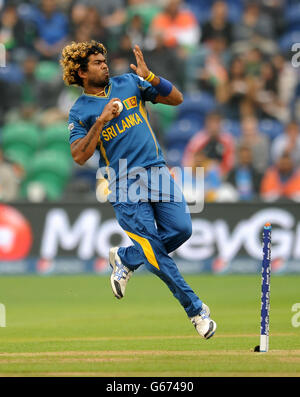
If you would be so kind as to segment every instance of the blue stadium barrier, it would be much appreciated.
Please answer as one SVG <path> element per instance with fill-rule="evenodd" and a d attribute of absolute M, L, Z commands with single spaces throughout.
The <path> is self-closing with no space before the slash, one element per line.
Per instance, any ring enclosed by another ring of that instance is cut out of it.
<path fill-rule="evenodd" d="M 185 147 L 180 143 L 173 143 L 175 144 L 171 146 L 165 150 L 165 156 L 167 164 L 171 167 L 180 166 L 182 161 L 184 151 Z"/>
<path fill-rule="evenodd" d="M 4 81 L 11 82 L 18 84 L 22 83 L 24 77 L 22 69 L 16 64 L 11 63 L 4 67 L 0 67 L 0 79 Z"/>
<path fill-rule="evenodd" d="M 190 126 L 191 124 L 191 129 L 198 129 L 198 130 L 203 128 L 205 121 L 205 114 L 203 113 L 187 113 L 187 114 L 178 116 L 176 120 L 179 122 L 180 121 L 183 123 L 189 123 Z"/>
<path fill-rule="evenodd" d="M 36 6 L 31 4 L 25 3 L 23 1 L 23 4 L 20 4 L 18 8 L 18 14 L 21 19 L 26 22 L 33 22 L 36 14 Z"/>
<path fill-rule="evenodd" d="M 211 9 L 212 3 L 213 5 L 213 0 L 185 0 L 185 4 L 194 14 L 200 24 L 208 20 L 210 16 Z"/>
<path fill-rule="evenodd" d="M 232 3 L 233 4 L 229 4 L 228 11 L 228 20 L 233 23 L 236 23 L 240 21 L 242 17 L 243 11 L 243 9 L 241 5 L 236 4 Z"/>
<path fill-rule="evenodd" d="M 298 21 L 295 22 L 290 24 L 289 25 L 286 29 L 286 33 L 292 33 L 299 32 L 300 30 L 300 22 Z"/>
<path fill-rule="evenodd" d="M 178 117 L 185 117 L 188 115 L 194 114 L 198 115 L 202 113 L 204 115 L 216 109 L 217 104 L 215 99 L 213 95 L 203 92 L 201 93 L 188 94 L 184 95 L 184 100 L 182 104 L 178 106 Z"/>
<path fill-rule="evenodd" d="M 164 139 L 166 144 L 164 145 L 169 146 L 173 144 L 173 142 L 183 142 L 185 143 L 190 140 L 193 135 L 200 130 L 204 126 L 198 120 L 185 118 L 187 119 L 181 119 L 174 122 L 166 132 Z"/>
<path fill-rule="evenodd" d="M 87 168 L 80 169 L 76 168 L 74 172 L 74 175 L 73 175 L 76 180 L 80 180 L 84 181 L 88 184 L 90 185 L 91 189 L 93 189 L 95 188 L 96 180 L 96 176 L 97 170 L 95 169 L 85 169 Z"/>
<path fill-rule="evenodd" d="M 166 154 L 165 152 L 167 163 L 171 166 L 180 165 L 182 160 L 183 153 L 186 146 L 192 137 L 199 131 L 203 128 L 203 122 L 196 118 L 191 117 L 189 118 L 183 118 L 175 121 L 170 127 L 167 131 L 164 138 L 164 145 L 166 150 Z"/>
<path fill-rule="evenodd" d="M 285 14 L 285 19 L 287 23 L 287 26 L 286 33 L 300 32 L 300 4 L 296 4 L 286 9 Z"/>
<path fill-rule="evenodd" d="M 281 51 L 286 52 L 290 52 L 293 44 L 295 43 L 299 43 L 300 41 L 300 31 L 298 30 L 299 31 L 294 31 L 286 33 L 279 39 L 279 44 L 278 42 Z"/>
<path fill-rule="evenodd" d="M 284 125 L 280 122 L 276 120 L 270 119 L 264 119 L 259 122 L 259 130 L 267 136 L 268 136 L 271 141 L 275 138 L 283 133 L 284 133 Z"/>
<path fill-rule="evenodd" d="M 295 5 L 299 4 L 299 0 L 285 0 L 285 8 L 287 9 L 293 6 L 294 5 Z"/>
<path fill-rule="evenodd" d="M 222 126 L 224 131 L 229 133 L 235 138 L 239 138 L 241 135 L 241 126 L 239 121 L 229 119 L 225 119 Z"/>
<path fill-rule="evenodd" d="M 296 4 L 286 9 L 285 13 L 285 17 L 286 21 L 288 24 L 298 22 L 299 24 L 300 20 L 300 4 Z M 299 31 L 300 27 L 298 24 L 298 29 Z"/>
<path fill-rule="evenodd" d="M 186 0 L 185 2 L 189 9 L 193 12 L 197 19 L 200 24 L 202 24 L 210 19 L 211 15 L 211 8 L 215 0 Z M 243 3 L 239 0 L 225 0 L 228 6 L 228 20 L 231 22 L 238 22 L 241 18 L 243 10 Z"/>
<path fill-rule="evenodd" d="M 300 83 L 299 81 L 295 91 L 295 98 L 299 98 L 300 96 Z"/>

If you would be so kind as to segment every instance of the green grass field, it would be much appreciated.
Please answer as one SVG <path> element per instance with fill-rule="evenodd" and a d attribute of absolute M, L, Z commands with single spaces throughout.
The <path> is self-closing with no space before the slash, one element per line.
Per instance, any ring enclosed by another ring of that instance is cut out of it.
<path fill-rule="evenodd" d="M 155 276 L 138 274 L 129 281 L 126 297 L 120 302 L 112 296 L 108 277 L 87 276 L 72 276 L 40 277 L 34 276 L 0 277 L 0 302 L 6 305 L 7 327 L 0 329 L 0 376 L 197 376 L 300 376 L 300 329 L 292 326 L 292 305 L 300 301 L 300 276 L 271 276 L 270 353 L 254 353 L 252 348 L 259 343 L 260 301 L 260 275 L 246 276 L 231 275 L 223 276 L 202 275 L 185 277 L 197 294 L 209 305 L 218 327 L 215 337 L 206 341 L 198 336 L 183 310 L 165 286 Z"/>

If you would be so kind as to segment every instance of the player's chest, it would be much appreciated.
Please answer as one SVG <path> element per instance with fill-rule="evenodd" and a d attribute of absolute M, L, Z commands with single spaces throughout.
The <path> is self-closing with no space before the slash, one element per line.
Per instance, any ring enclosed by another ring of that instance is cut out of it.
<path fill-rule="evenodd" d="M 86 122 L 90 127 L 94 124 L 96 120 L 102 113 L 105 107 L 109 102 L 113 98 L 118 98 L 121 102 L 123 106 L 123 109 L 118 118 L 112 120 L 109 124 L 111 124 L 118 120 L 122 120 L 126 117 L 139 111 L 140 99 L 138 95 L 134 92 L 130 94 L 122 94 L 114 92 L 107 98 L 95 98 L 89 102 L 88 111 L 86 115 Z"/>

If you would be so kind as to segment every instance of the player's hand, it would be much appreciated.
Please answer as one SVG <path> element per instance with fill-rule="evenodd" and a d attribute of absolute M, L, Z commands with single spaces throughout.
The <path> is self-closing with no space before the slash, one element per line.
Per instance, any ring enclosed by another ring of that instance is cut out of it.
<path fill-rule="evenodd" d="M 131 69 L 139 76 L 145 79 L 150 73 L 150 71 L 147 66 L 144 60 L 142 51 L 138 45 L 135 45 L 134 49 L 133 50 L 136 60 L 137 64 L 137 66 L 133 64 L 130 64 Z"/>
<path fill-rule="evenodd" d="M 113 103 L 113 102 L 117 101 L 121 102 L 122 101 L 118 98 L 112 98 L 105 106 L 101 114 L 98 118 L 99 119 L 105 124 L 113 119 L 113 118 L 118 117 L 120 113 L 119 112 L 118 105 Z"/>

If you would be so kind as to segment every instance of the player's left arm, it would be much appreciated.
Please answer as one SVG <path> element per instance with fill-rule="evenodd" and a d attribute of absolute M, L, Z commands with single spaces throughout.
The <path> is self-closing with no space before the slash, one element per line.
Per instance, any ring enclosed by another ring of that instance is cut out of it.
<path fill-rule="evenodd" d="M 133 50 L 136 59 L 137 65 L 131 64 L 130 66 L 135 73 L 142 78 L 150 83 L 158 92 L 158 94 L 155 99 L 155 102 L 169 105 L 176 106 L 183 102 L 183 95 L 172 83 L 165 79 L 161 77 L 154 75 L 148 68 L 144 59 L 143 54 L 139 46 L 136 44 Z"/>

